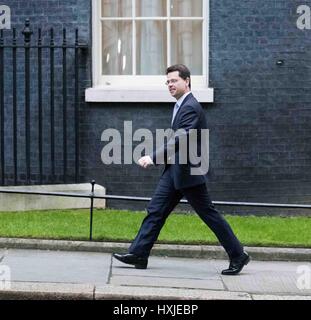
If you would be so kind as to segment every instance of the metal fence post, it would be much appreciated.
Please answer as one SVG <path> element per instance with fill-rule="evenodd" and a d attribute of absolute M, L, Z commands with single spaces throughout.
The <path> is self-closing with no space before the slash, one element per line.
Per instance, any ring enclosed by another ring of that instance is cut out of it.
<path fill-rule="evenodd" d="M 38 143 L 39 163 L 39 183 L 42 184 L 43 182 L 43 91 L 42 68 L 42 32 L 41 28 L 38 29 L 37 50 L 37 59 L 38 69 L 37 74 L 38 80 Z"/>
<path fill-rule="evenodd" d="M 75 182 L 78 183 L 80 179 L 80 167 L 79 163 L 80 159 L 79 155 L 80 151 L 80 139 L 79 135 L 80 133 L 79 118 L 80 104 L 79 106 L 80 101 L 79 96 L 79 33 L 77 28 L 75 31 L 75 49 L 74 51 L 75 79 L 74 89 L 75 95 L 74 101 L 75 111 L 74 117 L 75 121 Z"/>
<path fill-rule="evenodd" d="M 51 157 L 51 175 L 52 181 L 54 184 L 55 180 L 55 79 L 54 75 L 55 61 L 54 53 L 55 51 L 54 34 L 54 30 L 52 27 L 50 30 L 50 121 L 51 125 L 50 130 L 50 139 L 51 143 L 50 147 Z"/>
<path fill-rule="evenodd" d="M 91 201 L 90 214 L 90 235 L 89 240 L 92 241 L 92 237 L 93 221 L 93 214 L 94 198 L 94 192 L 95 180 L 92 180 L 91 185 L 92 185 L 92 189 L 90 197 Z"/>
<path fill-rule="evenodd" d="M 22 32 L 24 37 L 25 59 L 25 132 L 26 154 L 26 178 L 27 184 L 30 184 L 31 165 L 30 161 L 31 154 L 31 150 L 30 143 L 31 145 L 30 134 L 30 53 L 31 37 L 33 33 L 30 27 L 30 23 L 29 19 L 26 19 L 24 28 Z"/>
<path fill-rule="evenodd" d="M 13 147 L 14 169 L 14 185 L 17 185 L 18 177 L 17 179 L 18 172 L 17 161 L 17 140 L 18 135 L 17 130 L 18 130 L 17 121 L 17 89 L 17 43 L 16 32 L 16 28 L 13 28 L 12 52 L 13 58 L 13 66 L 12 70 L 13 74 L 12 76 L 13 80 L 12 86 L 13 102 Z"/>

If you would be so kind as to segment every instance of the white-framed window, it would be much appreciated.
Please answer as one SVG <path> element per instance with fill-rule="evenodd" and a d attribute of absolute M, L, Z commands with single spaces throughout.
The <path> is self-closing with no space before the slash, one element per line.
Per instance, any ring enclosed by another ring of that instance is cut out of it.
<path fill-rule="evenodd" d="M 87 89 L 86 96 L 86 101 L 171 101 L 172 99 L 167 93 L 167 89 L 164 84 L 166 79 L 165 72 L 167 66 L 178 63 L 182 63 L 188 66 L 191 71 L 192 85 L 193 91 L 198 91 L 202 101 L 213 101 L 213 90 L 208 87 L 209 0 L 92 0 L 92 6 L 93 70 L 93 88 Z"/>

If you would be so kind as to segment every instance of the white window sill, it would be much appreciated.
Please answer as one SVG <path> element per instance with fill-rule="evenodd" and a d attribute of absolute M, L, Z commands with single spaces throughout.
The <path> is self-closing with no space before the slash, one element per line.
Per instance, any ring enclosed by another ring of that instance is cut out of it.
<path fill-rule="evenodd" d="M 85 94 L 85 101 L 88 102 L 175 102 L 176 100 L 172 97 L 170 95 L 167 89 L 156 87 L 149 87 L 141 89 L 137 88 L 127 88 L 107 86 L 97 86 L 99 87 L 90 88 L 86 89 Z M 200 87 L 202 88 L 194 88 L 192 92 L 199 102 L 214 102 L 214 88 Z"/>

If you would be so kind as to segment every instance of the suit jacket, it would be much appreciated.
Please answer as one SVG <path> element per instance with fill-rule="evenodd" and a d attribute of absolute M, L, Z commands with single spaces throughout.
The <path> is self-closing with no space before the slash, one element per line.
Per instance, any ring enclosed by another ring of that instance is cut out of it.
<path fill-rule="evenodd" d="M 184 100 L 177 113 L 174 119 L 172 126 L 173 133 L 179 132 L 177 131 L 185 132 L 185 134 L 173 134 L 167 142 L 159 148 L 153 152 L 152 157 L 153 162 L 157 165 L 158 164 L 157 159 L 164 158 L 165 166 L 164 170 L 169 170 L 174 183 L 175 189 L 179 189 L 186 188 L 202 184 L 206 182 L 206 174 L 199 174 L 195 175 L 191 174 L 191 168 L 199 167 L 202 164 L 194 164 L 189 155 L 189 150 L 187 153 L 187 159 L 180 163 L 181 152 L 181 143 L 186 137 L 188 142 L 188 151 L 189 149 L 189 130 L 196 129 L 197 133 L 195 140 L 191 139 L 191 143 L 195 143 L 198 159 L 201 155 L 201 129 L 207 129 L 207 124 L 204 112 L 200 104 L 192 94 L 191 92 Z M 171 158 L 175 158 L 172 163 Z"/>

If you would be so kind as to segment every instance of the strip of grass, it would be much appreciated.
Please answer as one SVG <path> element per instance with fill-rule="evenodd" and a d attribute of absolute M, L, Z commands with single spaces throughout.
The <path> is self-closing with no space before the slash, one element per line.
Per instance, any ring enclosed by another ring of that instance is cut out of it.
<path fill-rule="evenodd" d="M 10 237 L 52 239 L 89 240 L 89 210 L 50 210 L 48 211 L 14 212 L 0 212 L 0 237 Z M 261 246 L 304 247 L 311 247 L 311 217 L 280 217 L 230 216 L 225 217 L 241 241 L 244 245 Z M 113 210 L 94 210 L 93 225 L 93 240 L 100 241 L 132 241 L 138 230 L 145 215 L 144 212 Z M 168 219 L 159 237 L 159 243 L 200 244 L 218 244 L 217 240 L 214 235 L 199 218 L 197 215 L 171 214 Z"/>

